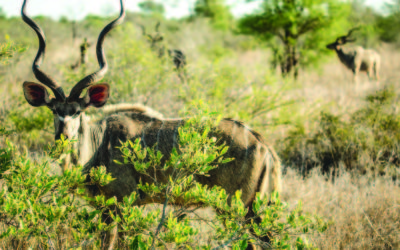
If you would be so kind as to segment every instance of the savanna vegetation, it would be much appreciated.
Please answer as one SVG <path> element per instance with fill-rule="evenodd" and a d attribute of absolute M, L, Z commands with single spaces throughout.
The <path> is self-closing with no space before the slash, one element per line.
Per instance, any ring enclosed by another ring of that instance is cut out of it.
<path fill-rule="evenodd" d="M 400 139 L 399 82 L 400 78 L 399 23 L 400 1 L 385 5 L 384 14 L 366 6 L 363 1 L 283 0 L 261 1 L 258 9 L 243 17 L 234 16 L 223 0 L 195 1 L 191 16 L 178 19 L 165 19 L 165 4 L 181 4 L 177 1 L 144 1 L 140 4 L 141 12 L 128 13 L 124 23 L 106 37 L 105 47 L 110 69 L 103 81 L 111 85 L 109 104 L 125 102 L 146 104 L 167 117 L 193 116 L 189 124 L 180 131 L 180 155 L 176 152 L 162 169 L 177 168 L 168 184 L 140 185 L 141 191 L 154 195 L 165 191 L 165 203 L 138 207 L 131 206 L 139 194 L 134 193 L 123 200 L 107 199 L 102 196 L 88 197 L 82 187 L 86 177 L 81 175 L 82 166 L 76 166 L 71 170 L 61 174 L 60 163 L 74 141 L 63 140 L 54 143 L 53 114 L 44 107 L 33 109 L 24 99 L 22 88 L 23 81 L 36 81 L 30 69 L 38 47 L 35 33 L 17 17 L 8 17 L 0 10 L 0 187 L 0 249 L 96 249 L 100 247 L 102 234 L 111 228 L 99 219 L 101 213 L 111 207 L 118 207 L 123 213 L 112 218 L 118 224 L 121 235 L 118 245 L 120 249 L 177 248 L 216 249 L 227 247 L 244 250 L 250 242 L 260 243 L 250 232 L 273 239 L 265 248 L 376 249 L 398 249 L 400 245 Z M 239 191 L 229 204 L 225 191 L 217 187 L 205 187 L 192 182 L 194 173 L 206 175 L 210 170 L 231 159 L 224 158 L 225 148 L 217 146 L 206 134 L 221 117 L 231 117 L 244 122 L 263 135 L 268 143 L 276 149 L 284 167 L 282 193 L 271 195 L 272 203 L 258 197 L 253 206 L 262 219 L 261 227 L 246 217 Z M 101 29 L 114 17 L 90 16 L 74 22 L 65 17 L 55 20 L 42 16 L 34 18 L 45 31 L 48 45 L 42 69 L 60 82 L 67 93 L 77 81 L 98 68 L 93 45 L 88 50 L 90 60 L 82 67 L 70 69 L 80 56 L 79 46 L 85 37 L 94 44 Z M 355 26 L 361 27 L 355 33 L 358 45 L 375 49 L 382 56 L 381 77 L 379 84 L 362 75 L 359 84 L 352 83 L 352 74 L 326 46 Z M 157 22 L 161 23 L 160 30 L 164 38 L 162 42 L 168 47 L 182 50 L 186 56 L 185 78 L 180 77 L 169 57 L 159 58 L 142 33 L 140 25 L 153 29 Z M 121 145 L 124 161 L 143 173 L 156 166 L 162 156 L 154 149 L 142 149 L 138 140 Z M 114 180 L 103 166 L 90 172 L 94 185 L 104 185 Z M 168 206 L 175 199 L 184 199 L 186 203 L 202 200 L 206 208 Z M 92 108 L 86 112 L 96 117 L 99 110 Z"/>

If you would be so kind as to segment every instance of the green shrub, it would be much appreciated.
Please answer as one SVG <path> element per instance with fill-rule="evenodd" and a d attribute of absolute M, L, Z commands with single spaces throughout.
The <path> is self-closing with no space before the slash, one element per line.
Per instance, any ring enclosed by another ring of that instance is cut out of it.
<path fill-rule="evenodd" d="M 102 210 L 94 210 L 83 207 L 84 203 L 76 199 L 76 194 L 82 194 L 83 190 L 79 187 L 83 182 L 85 177 L 81 173 L 81 168 L 77 167 L 61 176 L 50 175 L 51 165 L 57 160 L 59 150 L 49 151 L 50 161 L 37 162 L 30 160 L 27 153 L 20 154 L 17 148 L 6 139 L 6 145 L 0 147 L 0 169 L 2 169 L 0 199 L 0 222 L 2 226 L 0 232 L 0 247 L 7 249 L 17 249 L 31 247 L 60 249 L 62 247 L 77 247 L 81 243 L 93 239 L 97 228 L 103 228 L 101 222 L 93 219 Z M 3 131 L 0 136 L 5 136 Z"/>
<path fill-rule="evenodd" d="M 323 111 L 317 121 L 316 129 L 308 133 L 303 126 L 299 125 L 289 133 L 287 137 L 281 141 L 284 145 L 282 149 L 281 155 L 285 164 L 292 166 L 300 170 L 305 174 L 314 167 L 321 166 L 324 173 L 335 173 L 341 165 L 347 170 L 355 171 L 364 174 L 368 173 L 381 175 L 387 173 L 393 177 L 397 177 L 399 173 L 400 133 L 400 116 L 398 110 L 394 107 L 397 105 L 393 90 L 386 88 L 366 97 L 366 106 L 351 114 L 341 115 L 335 115 Z"/>
<path fill-rule="evenodd" d="M 237 191 L 234 197 L 229 200 L 225 190 L 218 187 L 208 188 L 193 181 L 193 175 L 207 175 L 208 171 L 227 161 L 223 156 L 227 149 L 225 145 L 217 146 L 216 141 L 207 135 L 220 119 L 218 113 L 205 110 L 200 102 L 200 113 L 196 108 L 187 110 L 187 114 L 198 114 L 189 119 L 186 125 L 179 130 L 179 152 L 175 149 L 166 165 L 160 166 L 161 153 L 151 148 L 143 149 L 139 140 L 125 143 L 120 147 L 125 163 L 129 163 L 138 171 L 146 174 L 155 181 L 151 183 L 139 183 L 139 189 L 154 198 L 164 197 L 162 209 L 133 205 L 138 195 L 134 192 L 120 202 L 114 197 L 107 200 L 101 195 L 90 198 L 86 196 L 83 186 L 87 176 L 82 175 L 82 168 L 78 166 L 60 176 L 50 174 L 52 166 L 58 162 L 61 154 L 68 148 L 69 142 L 62 139 L 48 149 L 46 158 L 39 162 L 31 160 L 28 154 L 19 152 L 15 146 L 7 141 L 9 134 L 5 129 L 1 129 L 0 138 L 8 142 L 0 147 L 0 163 L 2 187 L 0 193 L 0 246 L 5 249 L 28 248 L 76 248 L 88 246 L 99 248 L 101 235 L 112 228 L 113 224 L 108 225 L 99 220 L 100 214 L 116 206 L 120 209 L 121 214 L 117 216 L 110 214 L 124 236 L 120 238 L 119 247 L 124 249 L 129 248 L 171 247 L 200 248 L 209 249 L 214 246 L 226 246 L 245 250 L 248 241 L 257 242 L 256 238 L 247 232 L 252 229 L 257 236 L 268 236 L 272 238 L 272 248 L 287 248 L 294 245 L 299 249 L 310 247 L 303 235 L 316 230 L 325 231 L 326 225 L 321 219 L 302 214 L 301 205 L 290 211 L 287 205 L 281 202 L 277 194 L 271 196 L 272 204 L 268 205 L 268 200 L 257 195 L 253 207 L 256 214 L 262 217 L 261 225 L 254 223 L 252 218 L 245 218 L 247 211 L 241 199 L 241 192 Z M 180 208 L 166 208 L 177 199 L 182 199 L 186 205 L 201 202 L 219 211 L 215 218 L 205 218 L 189 216 L 195 212 L 192 208 L 184 206 Z M 114 180 L 105 167 L 101 166 L 90 170 L 91 184 L 103 186 Z M 201 242 L 197 240 L 201 233 L 197 226 L 199 220 L 207 222 L 213 230 L 206 241 Z M 173 170 L 167 183 L 158 182 L 153 169 L 157 167 L 160 171 Z M 91 208 L 86 202 L 90 200 Z"/>
<path fill-rule="evenodd" d="M 35 109 L 32 113 L 32 107 L 25 105 L 23 107 L 19 107 L 9 113 L 7 119 L 10 124 L 10 126 L 13 130 L 15 132 L 13 141 L 24 144 L 28 148 L 33 149 L 37 149 L 42 148 L 54 138 L 53 119 L 53 114 L 49 109 L 44 107 Z"/>
<path fill-rule="evenodd" d="M 194 175 L 205 175 L 220 164 L 231 160 L 222 157 L 228 148 L 224 145 L 218 146 L 216 141 L 208 136 L 220 119 L 218 113 L 210 112 L 200 104 L 200 112 L 195 109 L 188 110 L 185 115 L 192 114 L 184 126 L 179 129 L 179 144 L 178 149 L 172 151 L 169 161 L 164 166 L 160 165 L 162 155 L 157 151 L 151 148 L 142 149 L 140 139 L 133 142 L 128 141 L 122 145 L 120 149 L 123 155 L 124 164 L 130 164 L 139 172 L 146 175 L 153 180 L 151 184 L 140 182 L 138 189 L 146 193 L 150 199 L 163 201 L 163 208 L 145 212 L 145 207 L 132 207 L 137 197 L 134 192 L 130 197 L 124 197 L 124 202 L 116 204 L 122 212 L 122 217 L 117 216 L 113 219 L 120 224 L 124 235 L 124 245 L 134 248 L 154 246 L 159 247 L 165 246 L 190 248 L 195 247 L 208 249 L 213 246 L 226 246 L 244 250 L 248 241 L 264 244 L 248 232 L 252 229 L 257 236 L 268 236 L 272 238 L 271 244 L 273 248 L 281 248 L 288 247 L 291 243 L 291 239 L 297 232 L 306 233 L 310 230 L 325 230 L 326 226 L 321 220 L 301 215 L 301 204 L 291 211 L 279 199 L 277 194 L 273 194 L 272 201 L 273 205 L 267 206 L 268 199 L 261 199 L 258 194 L 253 205 L 256 216 L 262 216 L 262 224 L 256 224 L 252 218 L 246 218 L 247 210 L 241 200 L 241 192 L 237 191 L 234 197 L 229 198 L 225 191 L 219 187 L 208 188 L 194 181 Z M 200 232 L 194 227 L 189 215 L 193 213 L 193 208 L 183 207 L 166 212 L 167 205 L 174 204 L 178 199 L 185 204 L 192 204 L 201 203 L 218 211 L 215 219 L 196 217 L 196 220 L 204 220 L 216 231 L 204 242 L 195 242 Z M 300 236 L 295 243 L 298 248 L 309 247 L 308 243 Z M 167 183 L 159 182 L 157 176 L 165 176 L 169 176 Z M 182 219 L 182 214 L 188 215 Z"/>
<path fill-rule="evenodd" d="M 26 47 L 16 44 L 12 41 L 10 40 L 8 35 L 6 35 L 5 40 L 6 40 L 5 43 L 0 43 L 0 64 L 5 64 L 9 63 L 9 60 L 15 56 L 15 54 L 24 52 L 26 49 Z"/>

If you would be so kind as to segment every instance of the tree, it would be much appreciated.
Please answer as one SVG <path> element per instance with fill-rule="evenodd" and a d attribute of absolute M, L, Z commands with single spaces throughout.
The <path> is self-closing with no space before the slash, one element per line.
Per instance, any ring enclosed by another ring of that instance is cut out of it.
<path fill-rule="evenodd" d="M 151 14 L 155 14 L 164 15 L 165 11 L 164 5 L 160 3 L 157 3 L 151 0 L 147 0 L 147 1 L 140 2 L 138 5 L 143 12 Z"/>
<path fill-rule="evenodd" d="M 1 43 L 0 44 L 0 65 L 4 65 L 9 63 L 11 58 L 13 58 L 16 54 L 24 52 L 26 50 L 26 46 L 23 46 L 19 44 L 15 44 L 14 42 L 10 40 L 8 35 L 6 35 L 5 38 L 5 42 Z"/>
<path fill-rule="evenodd" d="M 396 0 L 389 3 L 385 3 L 385 11 L 388 15 L 384 16 L 380 16 L 377 21 L 377 25 L 379 29 L 380 37 L 380 39 L 386 42 L 395 42 L 397 41 L 399 37 L 399 33 L 400 29 L 399 30 L 400 20 L 400 0 Z"/>
<path fill-rule="evenodd" d="M 6 19 L 6 14 L 2 7 L 0 7 L 0 19 Z"/>
<path fill-rule="evenodd" d="M 264 0 L 262 6 L 261 12 L 245 16 L 239 20 L 239 29 L 240 33 L 255 35 L 267 41 L 274 37 L 278 38 L 277 49 L 282 54 L 277 57 L 280 61 L 282 75 L 287 76 L 292 73 L 297 77 L 299 66 L 308 66 L 317 63 L 322 56 L 327 53 L 325 45 L 350 28 L 350 24 L 347 19 L 350 13 L 351 7 L 349 3 L 335 0 Z"/>
<path fill-rule="evenodd" d="M 352 0 L 351 5 L 352 10 L 349 19 L 350 23 L 354 23 L 355 25 L 363 27 L 356 34 L 358 44 L 364 47 L 370 47 L 375 45 L 378 41 L 378 37 L 377 20 L 380 16 L 378 12 L 373 8 L 365 4 L 365 0 Z"/>
<path fill-rule="evenodd" d="M 194 8 L 194 15 L 198 17 L 202 17 L 209 18 L 212 22 L 215 27 L 221 29 L 229 29 L 233 17 L 228 6 L 224 4 L 224 0 L 196 0 Z"/>

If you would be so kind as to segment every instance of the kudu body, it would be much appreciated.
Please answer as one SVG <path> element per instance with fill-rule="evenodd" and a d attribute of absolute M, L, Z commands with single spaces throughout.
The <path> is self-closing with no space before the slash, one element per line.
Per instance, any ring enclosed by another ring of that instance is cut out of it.
<path fill-rule="evenodd" d="M 109 86 L 105 84 L 94 84 L 106 74 L 108 66 L 103 49 L 104 38 L 114 27 L 121 23 L 125 15 L 123 0 L 120 0 L 121 8 L 120 16 L 105 27 L 100 33 L 96 47 L 97 57 L 100 69 L 79 81 L 72 89 L 70 94 L 67 98 L 59 85 L 39 68 L 42 61 L 46 44 L 43 32 L 37 24 L 25 14 L 26 0 L 24 0 L 21 13 L 23 19 L 36 33 L 39 39 L 39 49 L 32 68 L 37 79 L 53 91 L 55 98 L 50 98 L 46 88 L 39 84 L 31 82 L 24 82 L 23 87 L 26 100 L 33 106 L 46 106 L 54 112 L 55 139 L 59 139 L 61 134 L 70 139 L 78 138 L 79 161 L 84 165 L 83 174 L 86 174 L 94 167 L 105 166 L 108 172 L 116 179 L 106 186 L 100 187 L 91 184 L 89 175 L 87 175 L 87 190 L 92 195 L 103 194 L 108 198 L 116 196 L 119 202 L 125 196 L 137 191 L 140 195 L 137 205 L 152 203 L 161 201 L 151 199 L 136 188 L 140 179 L 144 182 L 151 182 L 148 177 L 138 173 L 131 166 L 115 164 L 114 159 L 123 162 L 121 153 L 117 147 L 123 142 L 140 138 L 143 147 L 150 147 L 156 145 L 164 156 L 162 162 L 168 160 L 172 149 L 177 146 L 178 138 L 178 128 L 185 123 L 185 119 L 163 119 L 160 115 L 152 113 L 148 109 L 136 107 L 111 107 L 109 111 L 110 115 L 99 121 L 91 124 L 84 112 L 88 106 L 101 107 L 107 102 L 109 95 Z M 195 176 L 197 182 L 211 186 L 218 185 L 225 189 L 228 194 L 233 194 L 238 190 L 242 190 L 242 199 L 248 208 L 248 216 L 253 217 L 252 203 L 258 191 L 263 196 L 272 191 L 281 191 L 281 165 L 278 157 L 272 148 L 268 147 L 261 135 L 250 129 L 239 122 L 229 119 L 223 119 L 219 124 L 216 131 L 209 136 L 216 137 L 219 143 L 224 143 L 230 147 L 226 156 L 235 160 L 224 164 L 209 172 L 209 176 Z M 117 238 L 117 225 L 113 230 L 106 235 L 102 244 L 104 248 L 113 249 Z M 101 218 L 111 224 L 110 218 L 105 213 Z M 88 87 L 87 93 L 80 98 L 82 91 Z M 255 222 L 260 222 L 260 218 L 255 216 Z M 168 171 L 162 178 L 168 179 Z"/>
<path fill-rule="evenodd" d="M 84 40 L 82 44 L 80 46 L 80 59 L 75 64 L 71 65 L 70 69 L 76 69 L 80 67 L 81 66 L 86 64 L 88 60 L 88 56 L 87 51 L 90 46 L 91 48 L 91 43 L 88 42 L 86 37 Z"/>
<path fill-rule="evenodd" d="M 151 35 L 147 33 L 145 27 L 142 25 L 140 26 L 142 30 L 142 34 L 147 38 L 150 44 L 150 48 L 157 53 L 157 54 L 159 58 L 163 58 L 166 54 L 166 52 L 171 59 L 172 57 L 172 60 L 177 70 L 183 69 L 186 65 L 187 64 L 185 55 L 181 50 L 175 49 L 167 49 L 165 45 L 161 43 L 164 39 L 162 35 L 160 34 L 159 30 L 160 22 L 158 22 L 155 27 L 155 31 L 156 31 L 155 35 Z"/>
<path fill-rule="evenodd" d="M 348 69 L 352 70 L 354 76 L 354 80 L 357 84 L 358 79 L 358 75 L 360 71 L 365 71 L 370 79 L 374 76 L 377 81 L 379 81 L 379 74 L 381 59 L 379 53 L 374 50 L 370 49 L 365 49 L 360 46 L 349 47 L 343 46 L 349 42 L 353 42 L 357 39 L 350 39 L 352 32 L 358 28 L 352 28 L 346 36 L 342 36 L 337 38 L 335 42 L 327 45 L 327 48 L 335 51 L 338 56 L 340 60 Z"/>

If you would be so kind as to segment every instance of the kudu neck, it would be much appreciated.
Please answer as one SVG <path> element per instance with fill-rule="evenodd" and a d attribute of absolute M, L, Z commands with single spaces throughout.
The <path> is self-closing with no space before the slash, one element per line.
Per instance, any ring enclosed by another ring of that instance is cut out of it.
<path fill-rule="evenodd" d="M 92 121 L 90 117 L 82 113 L 81 118 L 80 126 L 78 136 L 78 158 L 79 156 L 78 163 L 84 165 L 91 159 L 99 147 L 103 137 L 103 132 L 102 134 L 103 128 L 102 123 L 96 123 Z"/>
<path fill-rule="evenodd" d="M 339 57 L 341 56 L 345 56 L 345 54 L 343 50 L 342 46 L 337 46 L 335 49 L 336 52 Z"/>
<path fill-rule="evenodd" d="M 347 67 L 351 67 L 353 56 L 352 54 L 349 54 L 345 52 L 341 46 L 340 47 L 335 49 L 336 52 L 338 57 L 342 63 L 346 65 Z"/>

